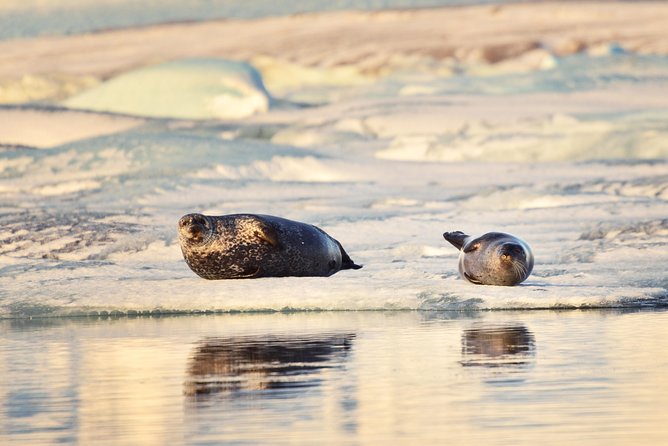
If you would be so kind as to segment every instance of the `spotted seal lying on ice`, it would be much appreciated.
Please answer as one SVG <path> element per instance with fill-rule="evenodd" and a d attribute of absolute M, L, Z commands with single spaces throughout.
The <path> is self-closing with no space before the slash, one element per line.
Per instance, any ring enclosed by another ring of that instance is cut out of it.
<path fill-rule="evenodd" d="M 519 238 L 509 234 L 496 232 L 490 232 L 476 238 L 470 236 L 460 231 L 446 232 L 442 235 L 446 240 L 460 250 L 459 263 L 459 271 L 461 276 L 468 281 L 475 284 L 512 286 L 523 282 L 530 274 L 533 268 L 534 260 L 532 252 L 528 244 Z"/>
<path fill-rule="evenodd" d="M 237 214 L 218 216 L 210 216 L 195 213 L 185 215 L 179 220 L 178 227 L 180 245 L 187 264 L 197 274 L 206 279 L 228 279 L 293 276 L 329 276 L 341 270 L 362 268 L 352 261 L 339 242 L 316 226 L 269 215 L 245 214 Z"/>

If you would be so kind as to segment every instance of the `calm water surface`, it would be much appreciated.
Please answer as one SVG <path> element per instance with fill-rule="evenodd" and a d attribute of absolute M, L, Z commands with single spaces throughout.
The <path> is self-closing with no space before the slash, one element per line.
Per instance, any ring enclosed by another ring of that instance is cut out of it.
<path fill-rule="evenodd" d="M 668 444 L 668 312 L 560 311 L 457 313 L 415 312 L 340 312 L 105 319 L 0 320 L 0 444 L 334 444 L 426 443 L 515 445 L 524 444 L 615 445 Z"/>

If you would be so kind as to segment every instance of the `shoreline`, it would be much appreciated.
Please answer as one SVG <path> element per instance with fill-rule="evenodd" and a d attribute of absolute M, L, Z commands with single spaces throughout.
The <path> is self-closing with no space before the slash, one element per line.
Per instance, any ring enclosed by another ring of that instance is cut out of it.
<path fill-rule="evenodd" d="M 347 309 L 335 308 L 329 309 L 325 308 L 315 309 L 304 308 L 278 309 L 259 309 L 237 310 L 233 309 L 201 310 L 171 310 L 167 309 L 139 310 L 126 309 L 114 310 L 73 310 L 67 311 L 65 306 L 55 310 L 52 314 L 47 312 L 31 314 L 10 313 L 6 314 L 0 313 L 0 322 L 7 321 L 54 320 L 122 320 L 182 317 L 217 316 L 294 315 L 338 313 L 421 313 L 448 314 L 464 316 L 479 315 L 489 313 L 512 314 L 542 313 L 579 312 L 612 313 L 663 312 L 668 310 L 668 302 L 664 297 L 658 296 L 653 303 L 650 298 L 628 303 L 603 305 L 598 306 L 589 304 L 579 305 L 568 304 L 540 307 L 536 307 L 462 308 L 444 309 L 432 308 L 351 308 Z"/>

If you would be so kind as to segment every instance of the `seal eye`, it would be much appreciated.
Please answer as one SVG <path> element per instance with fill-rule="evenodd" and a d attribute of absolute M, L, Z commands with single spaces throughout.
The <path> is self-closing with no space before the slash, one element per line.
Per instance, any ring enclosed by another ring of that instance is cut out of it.
<path fill-rule="evenodd" d="M 198 215 L 199 216 L 193 216 L 191 219 L 191 223 L 194 225 L 202 226 L 206 227 L 206 221 L 203 217 Z"/>
<path fill-rule="evenodd" d="M 187 215 L 183 217 L 179 221 L 179 227 L 182 228 L 190 226 L 200 226 L 206 228 L 208 227 L 208 222 L 203 216 L 195 214 L 197 215 Z"/>

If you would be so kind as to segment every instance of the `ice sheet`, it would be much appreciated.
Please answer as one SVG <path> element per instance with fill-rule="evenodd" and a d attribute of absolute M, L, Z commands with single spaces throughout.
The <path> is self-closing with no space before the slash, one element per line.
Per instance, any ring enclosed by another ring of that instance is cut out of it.
<path fill-rule="evenodd" d="M 32 160 L 21 168 L 5 169 L 3 188 L 1 291 L 3 315 L 65 314 L 100 311 L 233 311 L 343 309 L 484 309 L 653 305 L 665 303 L 667 284 L 662 269 L 667 259 L 668 168 L 665 162 L 511 163 L 420 163 L 380 160 L 373 157 L 339 157 L 244 140 L 230 141 L 171 133 L 106 137 L 45 151 L 31 152 Z M 209 213 L 258 212 L 275 214 L 319 225 L 342 243 L 355 261 L 365 265 L 362 270 L 341 272 L 329 278 L 288 278 L 206 282 L 187 269 L 176 241 L 175 224 L 180 215 L 194 211 Z M 509 288 L 474 286 L 457 278 L 457 252 L 442 239 L 441 232 L 458 229 L 477 234 L 492 230 L 512 232 L 524 237 L 533 247 L 537 262 L 532 276 L 521 286 Z"/>
<path fill-rule="evenodd" d="M 258 72 L 247 63 L 221 59 L 203 58 L 191 58 L 154 65 L 122 74 L 66 100 L 64 104 L 70 107 L 90 110 L 121 113 L 152 117 L 191 119 L 237 119 L 268 111 L 271 99 Z"/>
<path fill-rule="evenodd" d="M 508 65 L 477 61 L 460 74 L 425 68 L 422 59 L 402 59 L 403 69 L 381 75 L 368 71 L 367 60 L 351 53 L 350 72 L 329 64 L 331 54 L 320 54 L 320 64 L 305 64 L 305 55 L 292 62 L 249 51 L 247 61 L 256 60 L 275 77 L 265 97 L 276 97 L 278 106 L 242 119 L 180 119 L 169 106 L 166 120 L 111 113 L 113 101 L 98 114 L 39 104 L 1 109 L 6 138 L 0 152 L 0 317 L 15 317 L 113 312 L 343 310 L 409 309 L 414 310 L 484 310 L 668 305 L 668 280 L 663 269 L 668 260 L 668 127 L 668 67 L 665 56 L 648 56 L 627 50 L 564 57 L 551 49 L 552 64 L 510 70 Z M 219 214 L 246 212 L 273 214 L 317 225 L 339 240 L 362 270 L 340 272 L 330 278 L 276 278 L 208 282 L 194 275 L 184 263 L 176 237 L 176 221 L 188 212 Z M 529 280 L 517 287 L 474 286 L 457 277 L 457 253 L 440 234 L 455 230 L 476 234 L 497 230 L 516 234 L 532 245 L 537 263 Z M 188 101 L 212 79 L 200 76 L 202 66 L 187 61 Z M 98 74 L 107 70 L 92 58 L 79 75 Z M 183 61 L 154 72 L 140 70 L 148 84 Z M 246 66 L 233 61 L 215 60 L 215 67 Z M 138 93 L 123 83 L 113 93 Z M 300 97 L 318 98 L 309 105 L 299 102 Z M 44 131 L 44 137 L 32 133 L 30 124 Z M 342 19 L 339 13 L 319 18 Z M 129 56 L 141 59 L 142 48 Z M 368 31 L 366 18 L 357 24 Z M 249 85 L 265 84 L 259 77 Z"/>

